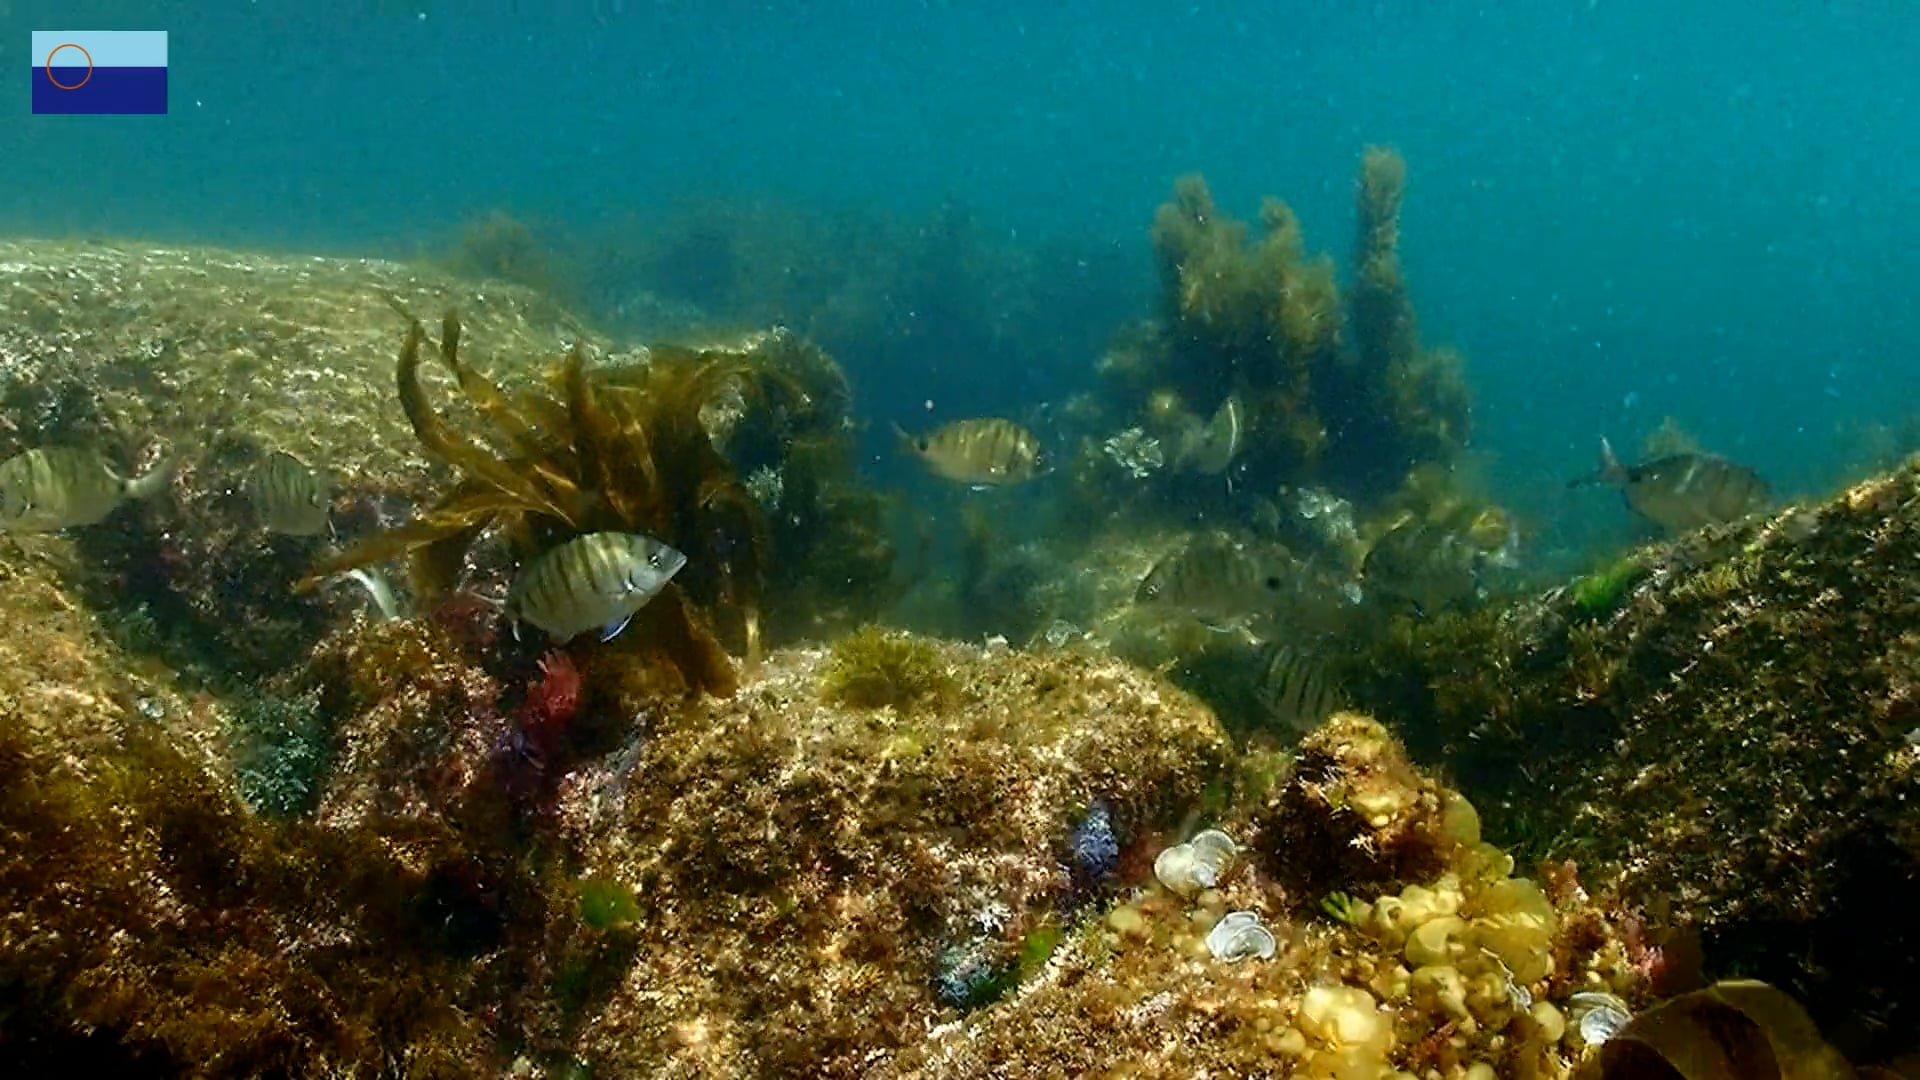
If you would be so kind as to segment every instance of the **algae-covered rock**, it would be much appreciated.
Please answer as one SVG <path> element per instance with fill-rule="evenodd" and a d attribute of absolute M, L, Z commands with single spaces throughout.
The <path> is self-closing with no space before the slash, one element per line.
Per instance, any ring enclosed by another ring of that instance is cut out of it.
<path fill-rule="evenodd" d="M 1535 850 L 1577 860 L 1590 886 L 1646 913 L 1649 924 L 1686 924 L 1700 931 L 1711 971 L 1736 971 L 1802 990 L 1808 1006 L 1850 1052 L 1902 1050 L 1920 1024 L 1911 989 L 1920 978 L 1920 935 L 1910 914 L 1920 902 L 1920 590 L 1920 471 L 1911 468 L 1852 488 L 1829 501 L 1702 532 L 1634 554 L 1631 574 L 1608 569 L 1606 588 L 1579 586 L 1506 609 L 1451 619 L 1386 649 L 1378 668 L 1409 673 L 1373 687 L 1422 753 L 1445 761 L 1497 826 L 1523 829 Z M 1668 959 L 1653 947 L 1641 959 L 1656 970 Z"/>
<path fill-rule="evenodd" d="M 916 641 L 917 661 L 939 664 L 949 689 L 901 710 L 829 703 L 835 661 L 815 650 L 781 652 L 735 699 L 689 711 L 626 754 L 617 754 L 570 779 L 561 803 L 565 831 L 580 838 L 584 874 L 630 885 L 639 909 L 624 947 L 636 957 L 579 1019 L 577 1053 L 619 1075 L 849 1075 L 917 1040 L 961 999 L 974 1000 L 1022 968 L 1022 950 L 1045 950 L 1082 898 L 1071 867 L 1073 830 L 1096 803 L 1128 840 L 1170 827 L 1220 774 L 1227 745 L 1209 713 L 1185 695 L 1117 662 L 1061 653 L 1033 655 Z M 571 920 L 565 964 L 591 956 L 597 933 Z"/>
<path fill-rule="evenodd" d="M 555 469 L 523 445 L 534 431 L 570 451 L 585 423 L 553 387 L 549 365 L 591 336 L 575 318 L 535 291 L 497 282 L 476 283 L 433 269 L 376 260 L 296 258 L 202 249 L 0 242 L 0 458 L 48 444 L 91 448 L 128 476 L 167 460 L 173 476 L 167 490 L 73 534 L 84 550 L 74 579 L 100 607 L 144 605 L 162 630 L 154 645 L 172 664 L 252 677 L 290 668 L 343 615 L 367 600 L 353 585 L 295 597 L 287 587 L 343 545 L 390 533 L 475 481 L 458 469 L 478 459 L 421 436 L 410 426 L 402 395 L 456 405 L 442 424 L 462 433 L 507 427 L 502 475 Z M 776 331 L 645 347 L 576 361 L 605 387 L 660 368 L 738 371 L 790 389 L 776 401 L 759 401 L 730 380 L 696 400 L 642 401 L 645 432 L 622 431 L 624 472 L 692 507 L 711 508 L 725 492 L 734 518 L 773 517 L 723 531 L 688 510 L 675 515 L 683 534 L 667 537 L 701 558 L 680 585 L 723 593 L 751 616 L 728 644 L 750 653 L 758 645 L 760 597 L 776 612 L 775 635 L 871 617 L 892 559 L 875 496 L 852 481 L 850 391 L 833 359 L 795 335 Z M 250 479 L 271 451 L 291 452 L 334 492 L 329 530 L 306 538 L 271 534 L 247 494 Z M 396 378 L 412 312 L 460 329 L 460 394 L 450 363 Z M 677 452 L 642 469 L 627 443 L 666 444 Z M 590 489 L 600 504 L 628 509 L 627 488 L 611 492 Z M 661 521 L 624 514 L 617 526 L 662 531 Z M 509 570 L 481 554 L 485 586 Z M 724 543 L 730 558 L 715 557 L 692 539 Z M 440 553 L 459 572 L 465 548 Z"/>
<path fill-rule="evenodd" d="M 229 758 L 247 712 L 177 686 L 170 674 L 121 652 L 107 631 L 115 627 L 58 584 L 51 565 L 72 557 L 61 538 L 38 538 L 32 558 L 9 552 L 0 566 L 0 837 L 0 984 L 8 987 L 0 1034 L 8 1064 L 18 1075 L 50 1075 L 84 1062 L 129 1075 L 226 1077 L 368 1071 L 401 1059 L 416 1076 L 473 1076 L 486 1042 L 461 1008 L 463 991 L 484 980 L 479 967 L 436 952 L 415 877 L 392 860 L 368 832 L 273 825 L 242 802 L 248 774 Z"/>
<path fill-rule="evenodd" d="M 369 1072 L 403 1059 L 410 1075 L 479 1075 L 524 1052 L 542 1070 L 582 1061 L 602 1075 L 856 1075 L 964 1006 L 988 1002 L 1040 967 L 1064 930 L 1105 898 L 1117 847 L 1170 828 L 1222 774 L 1228 745 L 1203 706 L 1154 678 L 1111 660 L 910 642 L 949 682 L 944 694 L 915 701 L 912 711 L 832 703 L 824 650 L 776 651 L 733 699 L 622 707 L 619 684 L 580 697 L 579 672 L 605 670 L 588 644 L 579 663 L 550 654 L 524 686 L 525 656 L 441 618 L 358 623 L 329 636 L 297 692 L 331 717 L 334 751 L 316 811 L 280 821 L 248 810 L 211 755 L 90 695 L 125 699 L 124 676 L 84 678 L 89 651 L 105 673 L 124 663 L 98 635 L 55 619 L 20 646 L 0 688 L 0 813 L 14 843 L 0 862 L 0 893 L 25 920 L 0 920 L 0 977 L 30 994 L 0 1019 L 0 1034 L 34 1040 L 36 1061 L 52 1061 L 84 1037 L 106 1058 L 199 1076 Z M 55 594 L 15 577 L 21 612 L 58 610 Z M 75 674 L 61 695 L 28 667 L 59 655 Z M 34 728 L 20 713 L 64 703 L 71 717 Z M 100 735 L 82 722 L 92 708 L 104 711 Z"/>
<path fill-rule="evenodd" d="M 1196 895 L 1153 888 L 1072 931 L 1016 996 L 939 1028 L 878 1070 L 883 1077 L 971 1077 L 1008 1067 L 1014 1074 L 1135 1076 L 1284 1075 L 1327 1078 L 1408 1076 L 1565 1078 L 1589 1053 L 1569 1032 L 1564 1011 L 1576 993 L 1610 992 L 1638 1004 L 1648 999 L 1646 977 L 1626 961 L 1622 924 L 1576 890 L 1547 890 L 1513 873 L 1513 859 L 1481 838 L 1471 804 L 1413 767 L 1392 733 L 1371 718 L 1348 712 L 1313 733 L 1265 802 L 1229 814 L 1220 830 L 1243 835 L 1252 854 Z M 1272 955 L 1215 955 L 1214 931 L 1257 921 L 1275 940 Z M 1327 861 L 1314 853 L 1353 847 L 1352 862 Z M 1388 852 L 1418 848 L 1418 858 L 1392 858 Z M 1394 892 L 1366 882 L 1408 881 Z"/>
<path fill-rule="evenodd" d="M 165 669 L 131 660 L 116 640 L 138 640 L 137 615 L 108 619 L 88 609 L 83 598 L 62 582 L 77 557 L 71 545 L 58 538 L 43 538 L 31 548 L 0 552 L 0 656 L 0 727 L 38 751 L 56 755 L 83 755 L 91 748 L 115 748 L 136 732 L 159 733 L 204 767 L 219 768 L 226 762 L 225 721 L 210 703 L 181 688 Z"/>
<path fill-rule="evenodd" d="M 251 470 L 271 448 L 294 454 L 338 483 L 335 524 L 344 536 L 377 526 L 431 493 L 436 472 L 407 425 L 394 392 L 393 361 L 404 325 L 392 304 L 429 311 L 459 309 L 484 353 L 483 365 L 519 379 L 583 332 L 571 317 L 528 289 L 463 281 L 440 272 L 382 260 L 332 259 L 136 245 L 0 241 L 0 459 L 39 445 L 71 445 L 94 449 L 127 474 L 169 457 L 177 473 L 169 491 L 74 534 L 86 557 L 73 565 L 74 581 L 101 606 L 144 604 L 161 630 L 154 645 L 179 667 L 203 662 L 240 675 L 275 671 L 295 662 L 342 609 L 365 601 L 348 591 L 323 600 L 294 598 L 285 587 L 324 550 L 327 537 L 278 537 L 261 528 L 243 493 Z"/>
<path fill-rule="evenodd" d="M 9 442 L 31 445 L 50 439 L 107 438 L 115 451 L 155 439 L 191 451 L 221 432 L 239 432 L 312 461 L 327 463 L 375 488 L 412 488 L 426 478 L 429 463 L 406 424 L 393 393 L 392 360 L 403 325 L 388 299 L 423 312 L 458 309 L 489 370 L 511 364 L 521 370 L 558 353 L 583 331 L 575 320 L 531 290 L 497 283 L 477 284 L 437 271 L 384 260 L 319 258 L 138 245 L 0 241 L 0 406 L 14 427 Z"/>

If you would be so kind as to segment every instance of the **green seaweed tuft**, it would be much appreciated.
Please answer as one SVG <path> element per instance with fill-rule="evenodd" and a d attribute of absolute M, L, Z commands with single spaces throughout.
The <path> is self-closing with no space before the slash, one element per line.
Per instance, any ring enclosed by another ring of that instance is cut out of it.
<path fill-rule="evenodd" d="M 1333 920 L 1355 927 L 1361 923 L 1363 905 L 1348 894 L 1336 891 L 1329 893 L 1322 898 L 1319 905 L 1323 913 Z"/>
<path fill-rule="evenodd" d="M 288 820 L 302 815 L 314 808 L 333 758 L 333 725 L 314 693 L 288 696 L 263 691 L 246 694 L 235 707 L 231 731 L 238 791 L 252 811 L 269 817 Z"/>
<path fill-rule="evenodd" d="M 1590 619 L 1603 617 L 1618 609 L 1624 602 L 1630 590 L 1646 576 L 1648 570 L 1636 557 L 1629 555 L 1592 574 L 1577 579 L 1569 589 L 1569 596 L 1575 611 L 1582 617 Z"/>
<path fill-rule="evenodd" d="M 1065 937 L 1065 930 L 1056 922 L 1048 918 L 1030 931 L 1023 939 L 1018 963 L 1019 981 L 1024 981 L 1036 975 L 1045 965 Z"/>
<path fill-rule="evenodd" d="M 870 625 L 837 642 L 831 650 L 821 688 L 823 700 L 864 708 L 896 707 L 902 709 L 947 695 L 954 683 L 937 648 L 932 643 Z"/>
<path fill-rule="evenodd" d="M 633 889 L 613 879 L 595 877 L 582 880 L 576 886 L 580 916 L 584 923 L 597 930 L 615 929 L 638 921 L 641 914 Z"/>

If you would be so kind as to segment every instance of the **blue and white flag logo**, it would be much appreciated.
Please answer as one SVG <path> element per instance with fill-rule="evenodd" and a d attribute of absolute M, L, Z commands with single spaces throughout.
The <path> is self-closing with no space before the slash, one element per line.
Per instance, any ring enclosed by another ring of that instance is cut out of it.
<path fill-rule="evenodd" d="M 164 31 L 37 31 L 32 31 L 32 113 L 56 115 L 151 115 L 167 113 L 168 34 Z"/>

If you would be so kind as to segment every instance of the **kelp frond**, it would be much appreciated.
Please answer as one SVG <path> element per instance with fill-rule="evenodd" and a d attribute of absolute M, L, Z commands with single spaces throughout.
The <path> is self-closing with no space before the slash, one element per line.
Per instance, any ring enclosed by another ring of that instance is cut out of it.
<path fill-rule="evenodd" d="M 723 401 L 721 412 L 780 397 L 782 410 L 808 402 L 793 376 L 736 353 L 656 347 L 646 363 L 593 370 L 576 342 L 542 394 L 537 388 L 511 396 L 460 357 L 460 322 L 450 313 L 443 319 L 438 356 L 485 427 L 477 434 L 459 430 L 429 402 L 419 371 L 427 331 L 411 317 L 397 365 L 397 387 L 403 411 L 426 452 L 459 473 L 459 483 L 412 521 L 361 540 L 318 567 L 295 587 L 304 590 L 345 571 L 396 558 L 408 559 L 416 588 L 429 597 L 454 587 L 469 547 L 490 527 L 504 527 L 519 557 L 532 558 L 544 547 L 581 533 L 608 530 L 646 533 L 672 544 L 690 557 L 674 588 L 700 607 L 736 614 L 748 653 L 758 651 L 758 600 L 764 585 L 769 536 L 761 511 L 716 443 L 705 412 Z"/>
<path fill-rule="evenodd" d="M 580 489 L 574 482 L 549 470 L 526 469 L 502 459 L 480 443 L 454 432 L 427 400 L 418 372 L 424 330 L 416 320 L 410 327 L 399 363 L 398 380 L 401 405 L 422 446 L 444 463 L 473 478 L 489 484 L 528 511 L 543 513 L 576 528 Z M 462 365 L 458 355 L 460 331 L 457 319 L 450 312 L 444 319 L 439 353 L 443 362 L 454 375 L 464 394 L 488 420 L 492 420 L 521 454 L 539 449 L 530 437 L 530 427 L 506 406 L 505 396 L 493 383 Z"/>

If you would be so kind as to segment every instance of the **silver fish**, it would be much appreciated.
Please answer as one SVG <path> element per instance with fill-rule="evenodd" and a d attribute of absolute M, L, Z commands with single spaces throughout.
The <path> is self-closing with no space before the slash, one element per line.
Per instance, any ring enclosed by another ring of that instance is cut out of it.
<path fill-rule="evenodd" d="M 100 455 L 88 449 L 53 447 L 28 450 L 0 464 L 0 532 L 45 532 L 95 524 L 105 519 L 126 500 L 148 498 L 166 488 L 172 477 L 171 462 L 164 463 L 139 479 L 122 478 Z"/>
<path fill-rule="evenodd" d="M 328 530 L 332 490 L 331 483 L 317 474 L 297 457 L 283 451 L 272 451 L 247 477 L 247 493 L 262 524 L 271 531 L 294 536 L 310 536 Z"/>
<path fill-rule="evenodd" d="M 504 611 L 518 632 L 519 622 L 531 623 L 556 640 L 567 641 L 591 629 L 600 629 L 602 642 L 612 638 L 686 566 L 686 555 L 663 542 L 644 535 L 602 531 L 581 536 L 548 551 L 520 571 L 510 585 Z"/>
<path fill-rule="evenodd" d="M 1764 508 L 1772 497 L 1769 485 L 1755 471 L 1714 455 L 1695 453 L 1672 454 L 1629 466 L 1620 464 L 1606 438 L 1601 439 L 1601 466 L 1595 473 L 1569 483 L 1569 487 L 1601 482 L 1622 487 L 1628 507 L 1670 533 L 1682 533 L 1712 524 L 1733 521 Z"/>
<path fill-rule="evenodd" d="M 1044 472 L 1044 456 L 1038 439 L 1026 428 L 1010 420 L 990 417 L 958 420 L 918 437 L 894 426 L 905 450 L 921 459 L 937 476 L 978 487 L 1020 483 Z"/>

